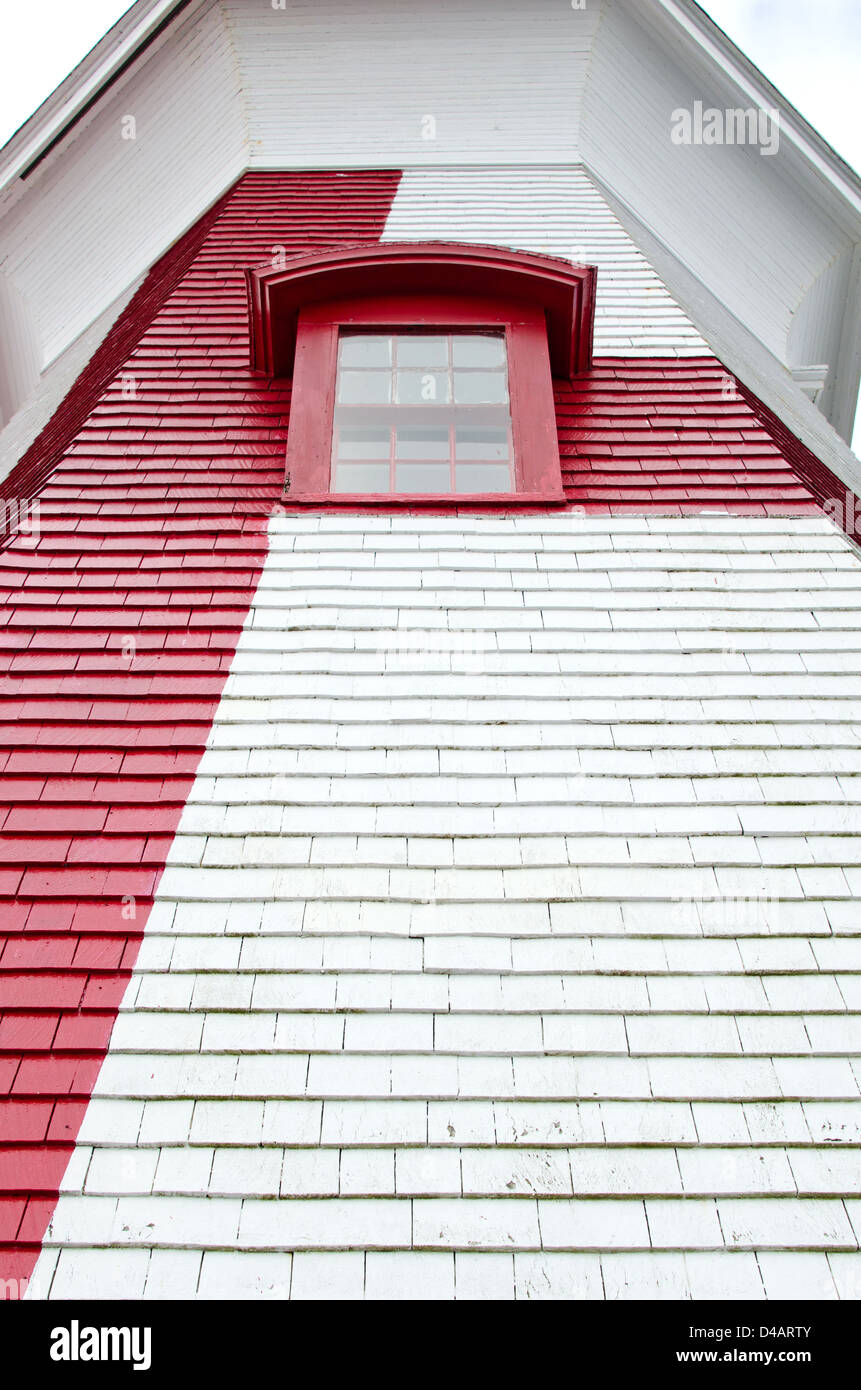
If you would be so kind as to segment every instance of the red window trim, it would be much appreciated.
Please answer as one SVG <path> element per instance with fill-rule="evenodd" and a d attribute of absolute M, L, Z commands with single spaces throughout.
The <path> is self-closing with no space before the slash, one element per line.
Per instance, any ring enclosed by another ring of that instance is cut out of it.
<path fill-rule="evenodd" d="M 522 506 L 539 501 L 564 501 L 545 321 L 540 310 L 523 302 L 443 295 L 434 296 L 387 296 L 322 303 L 302 310 L 299 316 L 286 464 L 291 483 L 284 496 L 289 503 L 336 502 L 340 504 L 380 506 L 398 498 L 417 507 L 479 500 L 496 505 Z M 341 329 L 396 330 L 406 328 L 503 329 L 506 338 L 516 486 L 515 492 L 478 494 L 353 494 L 330 491 L 330 470 L 338 337 Z"/>
<path fill-rule="evenodd" d="M 495 510 L 564 503 L 551 376 L 569 378 L 591 366 L 595 271 L 557 259 L 491 247 L 441 243 L 383 243 L 336 248 L 293 260 L 285 266 L 248 271 L 252 366 L 270 376 L 293 376 L 284 501 L 288 505 L 450 509 L 487 505 Z M 396 330 L 426 326 L 441 329 L 503 328 L 506 334 L 517 491 L 500 494 L 344 494 L 329 490 L 338 332 L 341 327 Z"/>

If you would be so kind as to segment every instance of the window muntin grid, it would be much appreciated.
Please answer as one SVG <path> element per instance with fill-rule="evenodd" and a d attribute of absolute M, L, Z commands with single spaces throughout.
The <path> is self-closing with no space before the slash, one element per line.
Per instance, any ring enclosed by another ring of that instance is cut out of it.
<path fill-rule="evenodd" d="M 332 432 L 331 485 L 332 493 L 373 494 L 495 494 L 515 491 L 514 456 L 509 398 L 506 341 L 503 332 L 399 332 L 361 333 L 341 331 L 338 342 L 336 393 Z"/>

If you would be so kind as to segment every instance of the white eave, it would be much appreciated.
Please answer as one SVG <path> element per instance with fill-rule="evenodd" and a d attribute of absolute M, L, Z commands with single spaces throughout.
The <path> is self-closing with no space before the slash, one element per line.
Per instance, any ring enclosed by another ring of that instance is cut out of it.
<path fill-rule="evenodd" d="M 0 150 L 0 191 L 20 177 L 46 150 L 65 134 L 66 130 L 104 90 L 147 43 L 158 29 L 177 9 L 202 3 L 206 0 L 137 0 L 54 91 L 18 129 Z"/>
<path fill-rule="evenodd" d="M 803 116 L 694 0 L 650 0 L 671 17 L 714 63 L 720 66 L 736 85 L 748 103 L 767 109 L 776 109 L 780 112 L 781 138 L 787 137 L 809 165 L 811 174 L 815 174 L 830 187 L 843 206 L 844 215 L 850 211 L 855 214 L 857 234 L 861 235 L 861 177 L 838 154 Z"/>

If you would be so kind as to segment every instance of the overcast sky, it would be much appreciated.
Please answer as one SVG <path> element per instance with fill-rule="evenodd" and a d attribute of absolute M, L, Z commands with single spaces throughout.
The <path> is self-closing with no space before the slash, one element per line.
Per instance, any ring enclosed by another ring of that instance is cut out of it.
<path fill-rule="evenodd" d="M 856 106 L 861 68 L 861 0 L 700 0 L 705 10 L 849 163 L 861 170 L 861 121 Z M 27 5 L 7 0 L 0 7 L 0 144 L 4 143 L 130 6 L 129 0 L 36 0 Z M 861 446 L 861 424 L 854 445 Z"/>
<path fill-rule="evenodd" d="M 861 72 L 861 0 L 698 0 L 702 7 L 849 164 L 861 171 L 861 120 L 856 103 Z"/>

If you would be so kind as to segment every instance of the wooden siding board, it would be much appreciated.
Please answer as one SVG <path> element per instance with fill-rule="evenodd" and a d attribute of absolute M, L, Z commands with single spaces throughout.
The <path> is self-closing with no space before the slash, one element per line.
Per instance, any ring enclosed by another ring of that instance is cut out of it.
<path fill-rule="evenodd" d="M 12 535 L 0 557 L 6 667 L 0 679 L 0 805 L 4 826 L 0 887 L 3 953 L 0 957 L 0 1084 L 12 1103 L 0 1122 L 0 1167 L 5 1188 L 29 1194 L 19 1247 L 0 1246 L 2 1274 L 23 1278 L 32 1267 L 125 988 L 160 874 L 203 748 L 266 551 L 265 517 L 281 492 L 272 460 L 283 455 L 289 394 L 255 378 L 247 364 L 244 270 L 269 256 L 276 237 L 297 251 L 340 239 L 347 218 L 354 239 L 379 237 L 398 177 L 392 174 L 310 175 L 248 176 L 153 271 L 106 338 L 53 419 L 6 482 L 18 496 L 41 499 L 42 523 L 35 547 Z M 15 1147 L 20 1103 L 64 1096 L 79 1106 L 34 1147 Z M 133 400 L 123 393 L 123 374 L 136 379 Z M 29 956 L 37 969 L 20 973 Z"/>

